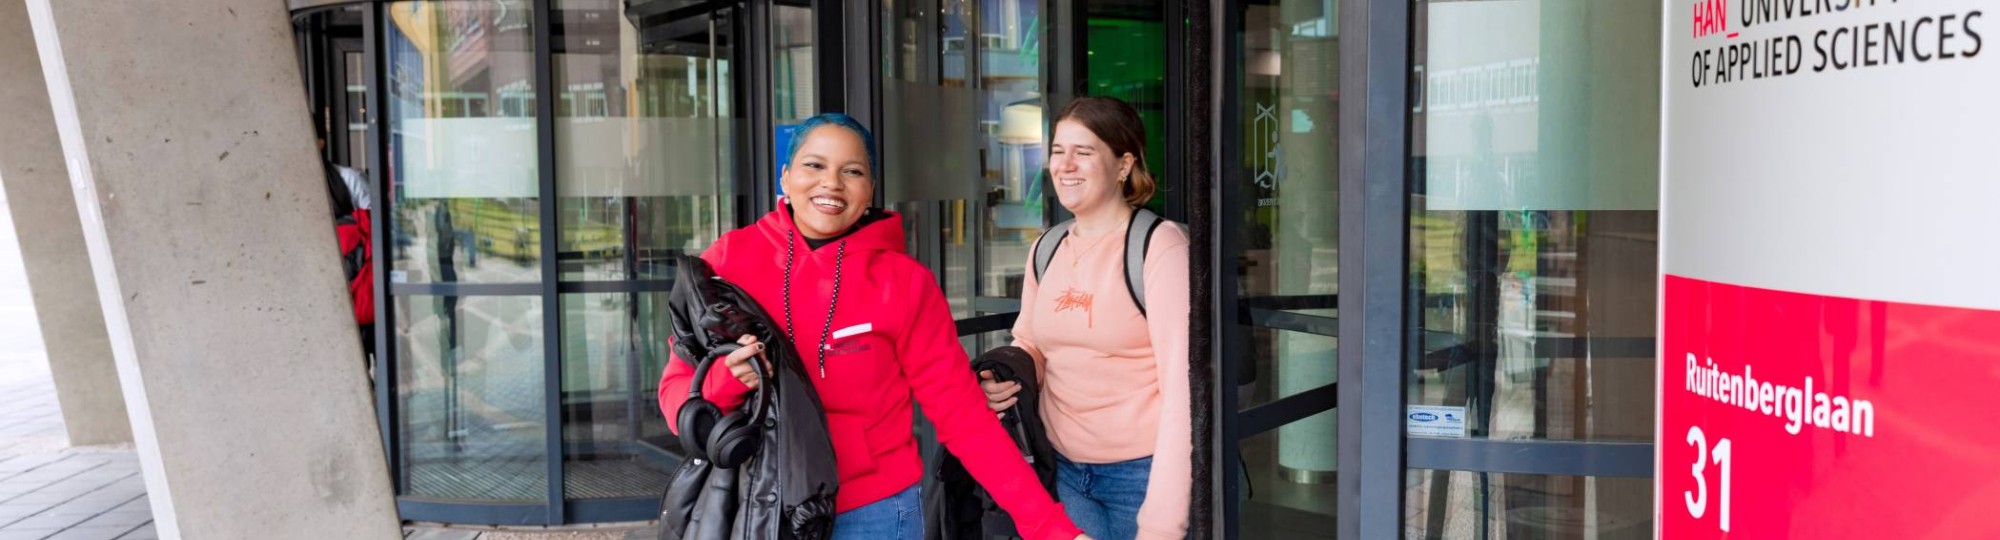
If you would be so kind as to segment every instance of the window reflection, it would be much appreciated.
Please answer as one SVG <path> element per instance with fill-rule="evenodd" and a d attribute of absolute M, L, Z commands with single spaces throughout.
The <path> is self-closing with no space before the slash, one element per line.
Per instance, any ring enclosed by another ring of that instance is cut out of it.
<path fill-rule="evenodd" d="M 541 245 L 533 79 L 532 37 L 526 22 L 530 5 L 524 0 L 494 1 L 397 2 L 385 6 L 390 140 L 388 183 L 394 202 L 389 220 L 392 243 L 391 283 L 453 282 L 508 283 L 541 281 Z"/>
<path fill-rule="evenodd" d="M 547 499 L 547 419 L 544 384 L 542 314 L 539 296 L 456 297 L 411 295 L 396 297 L 399 421 L 399 449 L 407 495 L 459 500 L 540 501 Z"/>
<path fill-rule="evenodd" d="M 1287 0 L 1267 5 L 1241 5 L 1241 55 L 1230 67 L 1242 72 L 1236 131 L 1242 162 L 1232 163 L 1241 205 L 1226 216 L 1240 232 L 1238 299 L 1249 319 L 1235 376 L 1239 386 L 1238 411 L 1249 410 L 1337 383 L 1339 340 L 1333 337 L 1337 319 L 1338 237 L 1337 117 L 1338 43 L 1333 34 L 1334 3 L 1326 0 Z M 1329 523 L 1335 513 L 1334 479 L 1339 472 L 1337 410 L 1330 408 L 1241 441 L 1243 537 L 1332 538 Z"/>
<path fill-rule="evenodd" d="M 1568 539 L 1636 540 L 1652 538 L 1652 480 L 1647 478 L 1613 478 L 1529 475 L 1408 469 L 1406 475 L 1405 509 L 1405 537 L 1416 539 Z"/>
<path fill-rule="evenodd" d="M 600 281 L 668 278 L 672 273 L 666 262 L 675 254 L 699 254 L 735 220 L 734 156 L 738 132 L 730 81 L 733 45 L 725 10 L 673 24 L 650 16 L 638 20 L 651 26 L 641 28 L 616 0 L 566 0 L 555 3 L 562 37 L 552 63 L 562 97 L 555 121 L 561 276 L 564 281 Z"/>
<path fill-rule="evenodd" d="M 675 447 L 669 441 L 657 402 L 657 380 L 667 361 L 666 333 L 669 317 L 663 307 L 676 255 L 699 255 L 735 221 L 735 159 L 740 131 L 731 83 L 735 9 L 726 7 L 694 15 L 627 11 L 619 0 L 557 0 L 555 4 L 557 41 L 552 63 L 560 97 L 554 117 L 561 281 L 614 284 L 626 291 L 562 294 L 561 410 L 563 423 L 565 495 L 568 500 L 658 497 Z"/>
<path fill-rule="evenodd" d="M 1042 94 L 1041 0 L 949 0 L 931 3 L 895 0 L 885 5 L 892 29 L 884 39 L 890 46 L 883 76 L 884 125 L 880 128 L 886 170 L 882 178 L 887 205 L 903 214 L 913 255 L 937 273 L 955 318 L 1012 311 L 1020 290 L 1030 244 L 1048 223 L 1049 213 L 1042 186 L 1048 105 Z M 978 340 L 969 340 L 969 347 L 980 348 Z"/>
<path fill-rule="evenodd" d="M 1582 0 L 1499 0 L 1487 2 L 1433 2 L 1416 6 L 1414 24 L 1410 242 L 1414 332 L 1407 403 L 1463 408 L 1470 438 L 1644 441 L 1652 440 L 1658 211 L 1659 11 L 1656 7 Z M 1408 530 L 1422 538 L 1648 538 L 1651 505 L 1650 480 L 1412 470 L 1407 479 Z"/>
<path fill-rule="evenodd" d="M 1471 436 L 1501 438 L 1651 440 L 1655 282 L 1657 260 L 1658 70 L 1636 67 L 1656 60 L 1658 44 L 1633 37 L 1658 34 L 1658 11 L 1637 6 L 1561 7 L 1581 0 L 1507 0 L 1495 2 L 1432 3 L 1420 10 L 1416 34 L 1424 91 L 1413 107 L 1413 180 L 1420 184 L 1412 201 L 1411 254 L 1421 333 L 1409 392 L 1411 403 L 1467 407 Z M 1553 30 L 1587 25 L 1608 31 L 1585 34 Z"/>
<path fill-rule="evenodd" d="M 772 67 L 772 113 L 775 124 L 793 124 L 817 114 L 813 58 L 815 41 L 812 7 L 773 5 L 771 13 Z"/>

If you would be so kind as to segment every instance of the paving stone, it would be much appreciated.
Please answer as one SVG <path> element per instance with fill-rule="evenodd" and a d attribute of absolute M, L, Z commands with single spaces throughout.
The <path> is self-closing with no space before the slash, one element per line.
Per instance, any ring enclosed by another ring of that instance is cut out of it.
<path fill-rule="evenodd" d="M 62 529 L 74 526 L 93 517 L 95 514 L 72 514 L 44 512 L 40 514 L 26 517 L 0 528 L 0 530 L 9 529 Z"/>
<path fill-rule="evenodd" d="M 141 525 L 152 523 L 152 516 L 150 512 L 143 513 L 129 512 L 111 512 L 97 515 L 77 525 L 77 527 L 125 527 L 122 533 Z"/>
<path fill-rule="evenodd" d="M 9 504 L 60 503 L 76 498 L 78 494 L 48 493 L 32 492 L 9 499 L 5 502 Z"/>
<path fill-rule="evenodd" d="M 127 526 L 123 527 L 79 527 L 67 529 L 47 538 L 46 540 L 114 540 L 131 531 L 132 527 Z"/>
<path fill-rule="evenodd" d="M 56 505 L 43 513 L 58 514 L 80 514 L 92 516 L 107 513 L 119 507 L 122 503 L 118 501 L 67 501 Z"/>

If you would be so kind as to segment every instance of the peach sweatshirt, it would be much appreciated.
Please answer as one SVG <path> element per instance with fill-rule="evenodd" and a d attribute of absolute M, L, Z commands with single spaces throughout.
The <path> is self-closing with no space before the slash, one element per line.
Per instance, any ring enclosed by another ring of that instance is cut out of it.
<path fill-rule="evenodd" d="M 1041 408 L 1054 448 L 1070 461 L 1101 465 L 1153 456 L 1147 492 L 1137 518 L 1140 539 L 1178 540 L 1185 537 L 1191 486 L 1191 432 L 1188 353 L 1189 308 L 1188 237 L 1178 225 L 1164 222 L 1152 235 L 1143 272 L 1147 313 L 1142 315 L 1127 289 L 1123 265 L 1125 229 L 1108 232 L 1110 237 L 1085 239 L 1070 234 L 1054 255 L 1043 282 L 1036 279 L 1030 257 L 1019 318 L 1013 328 L 1014 344 L 1030 352 L 1041 368 Z"/>

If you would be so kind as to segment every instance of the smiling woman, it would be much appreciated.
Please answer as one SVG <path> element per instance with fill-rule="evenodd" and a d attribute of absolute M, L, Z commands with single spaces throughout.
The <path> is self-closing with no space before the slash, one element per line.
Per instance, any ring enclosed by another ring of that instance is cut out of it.
<path fill-rule="evenodd" d="M 839 475 L 833 538 L 921 539 L 925 523 L 918 503 L 923 466 L 911 424 L 881 420 L 911 418 L 917 404 L 936 428 L 939 441 L 962 461 L 1013 518 L 1023 538 L 1069 540 L 1080 533 L 1041 486 L 995 417 L 984 409 L 937 278 L 908 254 L 901 215 L 872 207 L 876 161 L 870 132 L 846 115 L 829 113 L 803 121 L 790 148 L 781 180 L 786 196 L 782 204 L 752 226 L 727 233 L 702 256 L 721 277 L 741 287 L 771 313 L 779 315 L 823 402 Z M 751 368 L 763 346 L 746 334 L 740 350 L 723 359 L 728 370 L 712 370 L 699 382 L 686 359 L 670 361 L 661 378 L 659 399 L 670 428 L 680 431 L 680 411 L 695 388 L 723 414 L 737 408 L 762 378 Z"/>
<path fill-rule="evenodd" d="M 875 160 L 873 140 L 855 120 L 843 114 L 830 113 L 813 117 L 799 126 L 800 136 L 793 138 L 781 182 L 791 207 L 793 219 L 801 234 L 810 240 L 828 240 L 849 232 L 869 211 L 873 200 Z"/>

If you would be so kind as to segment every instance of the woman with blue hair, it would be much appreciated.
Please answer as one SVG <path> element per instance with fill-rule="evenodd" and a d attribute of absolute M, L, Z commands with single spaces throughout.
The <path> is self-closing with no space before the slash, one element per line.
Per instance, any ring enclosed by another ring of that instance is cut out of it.
<path fill-rule="evenodd" d="M 914 401 L 937 428 L 938 439 L 1015 520 L 1018 529 L 1027 540 L 1086 538 L 1044 489 L 986 404 L 958 338 L 947 304 L 933 274 L 906 253 L 902 221 L 897 213 L 872 207 L 878 162 L 870 132 L 846 114 L 828 113 L 805 120 L 790 145 L 780 182 L 785 194 L 778 208 L 751 226 L 726 233 L 701 256 L 723 277 L 745 289 L 769 313 L 784 313 L 783 328 L 793 339 L 825 406 L 839 480 L 833 538 L 922 540 L 924 520 L 919 485 L 924 470 L 911 425 Z M 744 348 L 722 360 L 727 370 L 712 370 L 704 381 L 693 381 L 691 363 L 670 360 L 661 380 L 659 398 L 670 427 L 678 432 L 677 413 L 694 383 L 725 413 L 740 405 L 761 380 L 749 364 L 765 346 L 744 335 Z"/>

